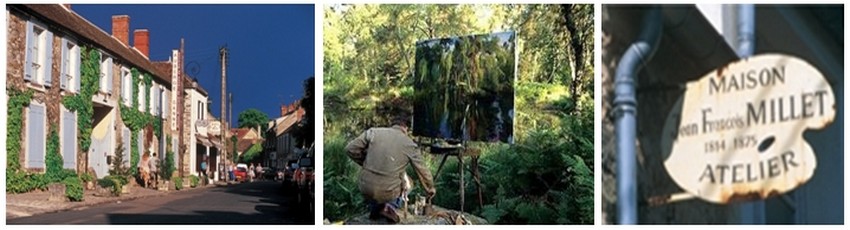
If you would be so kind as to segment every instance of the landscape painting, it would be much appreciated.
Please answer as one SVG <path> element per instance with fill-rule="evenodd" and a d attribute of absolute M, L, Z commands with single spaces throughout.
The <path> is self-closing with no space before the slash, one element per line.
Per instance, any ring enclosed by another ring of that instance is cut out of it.
<path fill-rule="evenodd" d="M 413 135 L 457 141 L 472 141 L 513 143 L 514 105 L 514 83 L 516 68 L 516 32 L 502 32 L 498 33 L 444 38 L 420 41 L 416 43 L 414 92 L 414 102 Z"/>

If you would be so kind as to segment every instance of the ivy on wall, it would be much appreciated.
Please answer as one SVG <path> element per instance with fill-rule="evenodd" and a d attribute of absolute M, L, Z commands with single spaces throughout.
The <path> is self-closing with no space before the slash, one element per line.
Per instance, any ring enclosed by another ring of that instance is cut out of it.
<path fill-rule="evenodd" d="M 9 170 L 16 171 L 20 169 L 19 154 L 21 150 L 21 146 L 23 130 L 23 109 L 30 104 L 34 93 L 30 90 L 22 91 L 9 87 L 7 91 L 9 97 L 8 101 L 7 120 L 7 140 L 6 145 L 7 161 L 7 178 L 9 176 Z M 10 181 L 7 179 L 7 183 Z"/>
<path fill-rule="evenodd" d="M 77 127 L 79 131 L 78 140 L 79 138 L 80 147 L 83 152 L 88 152 L 91 145 L 91 135 L 93 127 L 93 106 L 92 97 L 100 88 L 99 80 L 100 72 L 100 64 L 101 56 L 98 50 L 85 46 L 81 46 L 81 82 L 78 94 L 67 96 L 63 98 L 63 105 L 69 110 L 77 113 Z"/>
<path fill-rule="evenodd" d="M 22 91 L 10 87 L 6 89 L 8 94 L 7 127 L 7 138 L 6 149 L 7 157 L 6 180 L 6 188 L 7 192 L 17 193 L 32 190 L 36 181 L 20 170 L 21 167 L 19 155 L 21 150 L 21 146 L 23 131 L 23 109 L 30 104 L 34 93 L 30 90 Z"/>
<path fill-rule="evenodd" d="M 60 144 L 56 126 L 52 124 L 49 129 L 49 133 L 47 137 L 46 150 L 46 155 L 45 159 L 46 169 L 45 175 L 50 182 L 58 181 L 62 170 L 63 163 L 63 159 L 59 152 Z"/>
<path fill-rule="evenodd" d="M 145 72 L 140 80 L 139 76 L 139 71 L 135 68 L 131 68 L 132 87 L 131 106 L 120 105 L 122 119 L 131 132 L 131 153 L 130 160 L 131 166 L 130 171 L 132 175 L 137 175 L 137 166 L 141 155 L 138 144 L 139 133 L 138 132 L 148 125 L 153 125 L 157 136 L 161 136 L 161 130 L 162 122 L 149 113 L 140 111 L 138 109 L 139 107 L 138 96 L 140 90 L 146 90 L 150 88 L 152 84 L 152 77 Z M 150 93 L 145 93 L 145 109 L 150 108 Z M 139 84 L 144 82 L 143 89 L 139 89 Z"/>
<path fill-rule="evenodd" d="M 8 88 L 7 92 L 9 96 L 8 106 L 7 129 L 7 149 L 6 188 L 7 192 L 16 193 L 27 192 L 36 189 L 45 189 L 47 184 L 60 181 L 66 178 L 77 176 L 73 170 L 67 170 L 62 168 L 63 164 L 62 156 L 59 152 L 60 145 L 56 127 L 52 125 L 49 133 L 46 138 L 47 140 L 46 147 L 47 155 L 45 156 L 46 170 L 46 174 L 34 173 L 29 173 L 21 170 L 20 159 L 21 146 L 23 131 L 23 121 L 24 107 L 29 105 L 32 99 L 34 93 L 30 90 L 22 91 L 12 88 Z"/>
<path fill-rule="evenodd" d="M 170 135 L 166 135 L 166 151 L 165 162 L 161 171 L 163 179 L 168 180 L 170 180 L 173 174 L 176 169 L 173 149 L 172 148 L 172 140 Z"/>
<path fill-rule="evenodd" d="M 154 123 L 153 121 L 154 132 L 157 137 L 162 137 L 162 119 L 154 118 L 153 119 Z"/>

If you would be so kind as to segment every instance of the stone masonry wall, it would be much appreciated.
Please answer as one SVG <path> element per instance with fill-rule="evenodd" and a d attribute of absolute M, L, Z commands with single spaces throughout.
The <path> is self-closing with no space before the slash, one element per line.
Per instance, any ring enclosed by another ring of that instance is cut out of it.
<path fill-rule="evenodd" d="M 636 151 L 638 165 L 636 178 L 638 183 L 638 223 L 658 224 L 683 223 L 727 223 L 734 210 L 731 206 L 713 204 L 697 199 L 693 199 L 660 205 L 648 205 L 649 198 L 665 196 L 684 192 L 670 177 L 663 164 L 664 160 L 660 148 L 661 130 L 672 106 L 683 92 L 677 85 L 686 83 L 680 75 L 690 75 L 690 72 L 699 60 L 688 58 L 689 54 L 677 47 L 670 47 L 678 42 L 684 43 L 689 41 L 677 41 L 666 30 L 658 49 L 648 64 L 637 75 L 637 98 L 638 102 Z M 640 31 L 642 10 L 633 8 L 603 6 L 602 17 L 602 58 L 600 67 L 602 88 L 601 98 L 602 132 L 602 191 L 602 224 L 616 224 L 616 182 L 618 175 L 616 171 L 616 142 L 612 109 L 613 95 L 613 83 L 617 65 L 622 55 Z"/>

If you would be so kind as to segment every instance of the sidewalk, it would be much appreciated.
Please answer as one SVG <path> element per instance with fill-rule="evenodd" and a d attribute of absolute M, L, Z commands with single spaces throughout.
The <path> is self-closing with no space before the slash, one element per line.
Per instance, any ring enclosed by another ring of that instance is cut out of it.
<path fill-rule="evenodd" d="M 215 187 L 213 184 L 206 186 L 201 186 L 194 188 L 186 187 L 182 190 L 176 190 L 162 191 L 139 187 L 131 187 L 128 195 L 123 193 L 120 197 L 105 196 L 107 197 L 96 196 L 96 190 L 85 190 L 84 201 L 78 202 L 62 201 L 58 202 L 54 201 L 48 201 L 49 191 L 35 191 L 19 194 L 6 194 L 6 220 L 10 219 L 35 215 L 69 210 L 82 208 L 90 206 L 108 203 L 119 203 L 123 201 L 149 197 L 164 196 L 173 193 Z"/>

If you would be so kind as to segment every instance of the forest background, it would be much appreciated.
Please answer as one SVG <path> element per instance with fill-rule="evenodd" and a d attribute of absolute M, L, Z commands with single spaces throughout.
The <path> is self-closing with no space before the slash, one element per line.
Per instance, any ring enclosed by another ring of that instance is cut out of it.
<path fill-rule="evenodd" d="M 470 171 L 464 174 L 465 190 L 465 210 L 497 224 L 507 223 L 592 224 L 594 204 L 593 75 L 593 5 L 326 5 L 324 11 L 323 33 L 324 59 L 324 217 L 332 222 L 348 219 L 365 213 L 365 205 L 357 186 L 359 167 L 347 157 L 344 148 L 348 141 L 370 127 L 389 126 L 392 109 L 403 108 L 412 112 L 415 43 L 420 40 L 508 31 L 517 32 L 518 65 L 515 92 L 514 144 L 494 143 L 478 143 L 472 145 L 481 150 L 480 165 L 484 206 L 479 206 L 477 189 Z M 450 209 L 460 210 L 458 163 L 451 158 L 437 177 L 437 194 L 433 204 Z M 422 152 L 434 173 L 439 163 L 435 156 Z M 423 192 L 418 184 L 411 197 Z"/>

